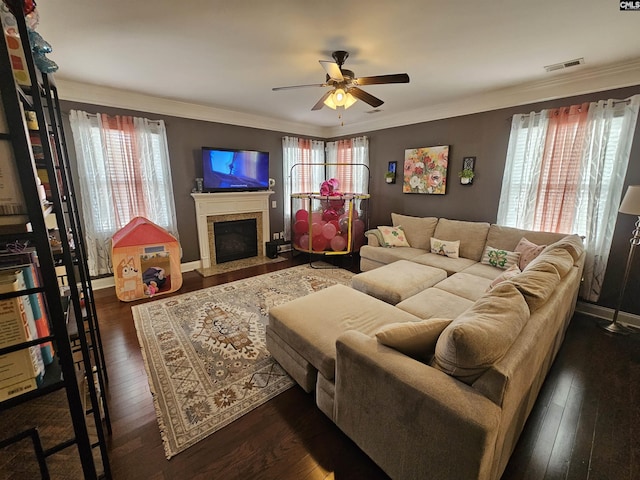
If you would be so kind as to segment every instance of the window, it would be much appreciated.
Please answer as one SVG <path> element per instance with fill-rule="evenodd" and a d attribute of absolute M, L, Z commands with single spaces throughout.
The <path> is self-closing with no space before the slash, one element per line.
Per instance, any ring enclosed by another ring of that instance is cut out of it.
<path fill-rule="evenodd" d="M 124 116 L 91 115 L 81 111 L 71 111 L 70 118 L 76 151 L 89 269 L 92 276 L 111 272 L 110 249 L 111 236 L 136 216 L 143 216 L 177 236 L 174 200 L 164 122 Z"/>
<path fill-rule="evenodd" d="M 293 137 L 283 137 L 284 222 L 285 238 L 291 239 L 291 209 L 290 194 L 295 193 L 305 193 L 318 192 L 323 181 L 335 177 L 339 182 L 339 191 L 353 193 L 368 193 L 369 170 L 368 137 L 361 137 L 333 142 L 329 142 L 325 148 L 325 142 Z M 324 165 L 329 164 L 358 164 L 356 165 Z"/>
<path fill-rule="evenodd" d="M 578 234 L 584 238 L 586 256 L 582 297 L 590 301 L 598 301 L 607 263 L 637 119 L 640 96 L 636 95 L 626 100 L 609 100 L 522 115 L 515 115 L 513 119 L 497 219 L 497 224 L 519 228 Z"/>

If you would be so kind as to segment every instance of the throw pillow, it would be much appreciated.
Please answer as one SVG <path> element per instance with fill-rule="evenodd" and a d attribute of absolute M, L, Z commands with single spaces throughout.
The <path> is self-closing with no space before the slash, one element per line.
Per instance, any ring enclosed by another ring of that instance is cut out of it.
<path fill-rule="evenodd" d="M 452 258 L 459 258 L 459 253 L 460 241 L 444 241 L 433 237 L 430 239 L 431 253 L 433 253 Z"/>
<path fill-rule="evenodd" d="M 394 227 L 388 226 L 379 226 L 378 229 L 381 233 L 384 243 L 383 245 L 387 247 L 408 247 L 410 246 L 406 238 L 404 231 L 401 226 Z"/>
<path fill-rule="evenodd" d="M 489 291 L 499 284 L 514 277 L 515 276 L 521 273 L 519 266 L 515 264 L 503 272 L 497 277 L 494 279 L 487 290 Z"/>
<path fill-rule="evenodd" d="M 487 246 L 484 251 L 481 263 L 506 270 L 507 269 L 514 265 L 518 265 L 520 256 L 520 253 L 516 252 L 512 252 Z"/>
<path fill-rule="evenodd" d="M 531 242 L 524 237 L 522 237 L 514 251 L 520 253 L 519 266 L 520 270 L 524 270 L 528 264 L 540 254 L 544 249 L 547 245 L 536 245 L 535 243 Z"/>
<path fill-rule="evenodd" d="M 431 318 L 424 321 L 395 323 L 387 325 L 378 330 L 375 335 L 379 343 L 383 344 L 417 360 L 425 362 L 430 361 L 435 351 L 435 346 L 442 331 L 451 323 L 452 319 Z"/>
<path fill-rule="evenodd" d="M 365 237 L 366 236 L 368 240 L 368 244 L 370 245 L 379 246 L 385 246 L 385 243 L 381 233 L 377 228 L 369 230 L 368 229 L 365 233 Z M 371 242 L 370 240 L 369 242 L 369 235 L 371 235 L 376 239 L 377 243 L 377 245 L 375 245 L 375 241 Z"/>

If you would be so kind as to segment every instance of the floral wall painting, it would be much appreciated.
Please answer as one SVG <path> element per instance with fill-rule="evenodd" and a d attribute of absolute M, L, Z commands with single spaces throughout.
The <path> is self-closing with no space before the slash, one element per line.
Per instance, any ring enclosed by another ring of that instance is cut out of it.
<path fill-rule="evenodd" d="M 445 194 L 448 162 L 449 145 L 445 146 L 438 146 L 409 149 L 405 150 L 405 157 L 403 177 L 403 193 L 438 194 Z"/>

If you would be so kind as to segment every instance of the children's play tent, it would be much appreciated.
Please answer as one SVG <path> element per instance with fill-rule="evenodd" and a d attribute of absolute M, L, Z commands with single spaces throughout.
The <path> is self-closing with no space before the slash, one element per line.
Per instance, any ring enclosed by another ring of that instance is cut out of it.
<path fill-rule="evenodd" d="M 136 217 L 112 236 L 112 257 L 116 294 L 121 301 L 131 301 L 177 291 L 182 285 L 182 276 L 180 266 L 181 248 L 177 239 L 164 229 L 143 217 Z"/>

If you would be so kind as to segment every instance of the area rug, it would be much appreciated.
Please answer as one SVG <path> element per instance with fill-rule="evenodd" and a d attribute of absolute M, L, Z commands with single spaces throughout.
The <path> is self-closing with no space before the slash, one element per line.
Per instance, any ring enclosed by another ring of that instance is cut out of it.
<path fill-rule="evenodd" d="M 271 263 L 278 263 L 286 260 L 286 258 L 279 256 L 273 259 L 265 256 L 258 256 L 212 265 L 209 267 L 196 269 L 197 273 L 204 277 L 212 276 L 217 274 L 229 272 L 249 267 Z"/>
<path fill-rule="evenodd" d="M 349 284 L 353 273 L 335 268 L 315 269 L 306 264 L 221 285 L 138 305 L 132 307 L 134 321 L 142 351 L 166 455 L 168 459 L 223 427 L 292 386 L 294 382 L 272 358 L 266 348 L 265 331 L 270 308 L 336 284 Z"/>

